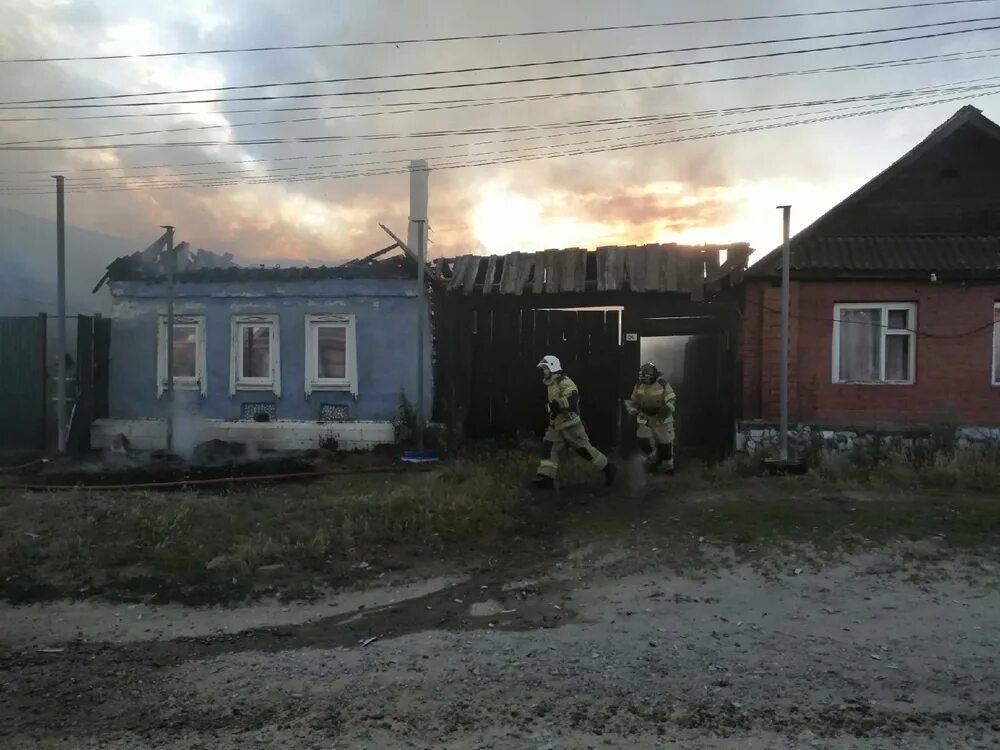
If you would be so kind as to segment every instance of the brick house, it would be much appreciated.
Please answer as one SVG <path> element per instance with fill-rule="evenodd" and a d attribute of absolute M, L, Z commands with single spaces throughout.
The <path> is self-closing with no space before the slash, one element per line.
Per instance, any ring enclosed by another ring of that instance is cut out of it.
<path fill-rule="evenodd" d="M 892 165 L 791 239 L 789 412 L 791 423 L 829 430 L 890 432 L 909 427 L 951 424 L 973 427 L 1000 427 L 1000 288 L 1000 127 L 971 106 L 965 106 Z M 781 248 L 776 249 L 748 270 L 745 288 L 742 413 L 737 442 L 778 419 Z"/>

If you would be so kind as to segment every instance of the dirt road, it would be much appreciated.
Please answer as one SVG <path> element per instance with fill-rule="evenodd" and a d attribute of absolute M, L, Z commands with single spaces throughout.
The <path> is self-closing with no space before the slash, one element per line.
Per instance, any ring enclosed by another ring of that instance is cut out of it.
<path fill-rule="evenodd" d="M 1000 596 L 994 563 L 926 541 L 874 547 L 823 561 L 804 550 L 786 550 L 763 566 L 734 562 L 728 549 L 703 539 L 703 564 L 680 573 L 660 561 L 655 538 L 638 533 L 625 540 L 604 539 L 527 569 L 413 581 L 303 605 L 272 604 L 234 610 L 95 604 L 54 604 L 2 609 L 0 616 L 2 691 L 0 698 L 0 745 L 6 748 L 499 748 L 994 747 L 1000 744 Z"/>

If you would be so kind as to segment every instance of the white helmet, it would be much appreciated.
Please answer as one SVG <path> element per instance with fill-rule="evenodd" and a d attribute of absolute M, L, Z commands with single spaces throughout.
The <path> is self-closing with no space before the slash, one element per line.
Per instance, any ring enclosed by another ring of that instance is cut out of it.
<path fill-rule="evenodd" d="M 546 368 L 553 374 L 562 372 L 561 364 L 559 359 L 552 355 L 546 355 L 541 360 L 536 367 L 541 368 Z"/>

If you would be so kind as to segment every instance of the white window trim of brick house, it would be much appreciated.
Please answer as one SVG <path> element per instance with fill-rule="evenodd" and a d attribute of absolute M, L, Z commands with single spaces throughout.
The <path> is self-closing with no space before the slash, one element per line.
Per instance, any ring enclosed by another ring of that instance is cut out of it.
<path fill-rule="evenodd" d="M 357 356 L 356 341 L 356 322 L 354 314 L 306 314 L 305 319 L 305 392 L 307 399 L 313 391 L 348 391 L 357 399 L 358 393 Z M 346 359 L 345 378 L 320 378 L 318 372 L 319 361 L 318 354 L 318 330 L 323 327 L 341 327 L 345 329 Z"/>
<path fill-rule="evenodd" d="M 280 363 L 280 334 L 279 319 L 277 315 L 265 314 L 255 315 L 246 314 L 232 316 L 231 327 L 230 396 L 235 395 L 237 391 L 270 391 L 280 398 L 281 392 Z M 264 377 L 243 377 L 243 332 L 250 328 L 269 328 L 269 360 L 268 375 Z"/>
<path fill-rule="evenodd" d="M 206 332 L 204 316 L 174 315 L 175 330 L 177 326 L 195 326 L 195 377 L 174 376 L 173 384 L 174 390 L 184 390 L 199 391 L 203 397 L 207 395 L 206 360 Z M 160 315 L 158 321 L 157 372 L 157 396 L 161 397 L 166 388 L 167 378 L 167 315 Z"/>
<path fill-rule="evenodd" d="M 832 382 L 838 384 L 885 385 L 912 385 L 915 381 L 917 337 L 917 304 L 909 302 L 874 302 L 836 303 L 834 307 L 832 346 Z M 849 310 L 881 310 L 879 329 L 880 351 L 880 370 L 878 380 L 841 380 L 840 375 L 841 353 L 840 348 L 842 313 Z M 891 336 L 905 336 L 909 338 L 908 378 L 901 380 L 886 380 L 886 339 Z M 907 311 L 908 329 L 897 329 L 889 328 L 889 311 Z"/>
<path fill-rule="evenodd" d="M 992 384 L 995 386 L 1000 386 L 1000 362 L 997 361 L 1000 356 L 1000 302 L 994 302 L 993 344 L 992 371 Z"/>

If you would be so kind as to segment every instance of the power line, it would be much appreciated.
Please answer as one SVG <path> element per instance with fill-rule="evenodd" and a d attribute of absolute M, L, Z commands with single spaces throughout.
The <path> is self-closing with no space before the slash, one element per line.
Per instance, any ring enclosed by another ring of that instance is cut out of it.
<path fill-rule="evenodd" d="M 611 122 L 628 122 L 628 117 L 619 119 L 579 121 L 575 123 L 554 123 L 538 125 L 519 125 L 502 127 L 461 130 L 448 130 L 405 133 L 338 135 L 264 138 L 226 141 L 222 144 L 215 141 L 184 141 L 138 142 L 112 144 L 68 146 L 0 146 L 0 151 L 60 151 L 152 148 L 202 147 L 224 145 L 235 147 L 258 146 L 280 146 L 298 144 L 334 143 L 356 141 L 376 141 L 410 139 L 434 139 L 458 136 L 471 136 L 495 133 L 518 132 L 564 128 L 589 128 Z M 979 86 L 955 87 L 950 90 L 965 94 L 994 89 L 995 85 L 984 84 Z M 645 115 L 638 118 L 650 124 L 658 124 L 654 116 Z M 548 137 L 540 134 L 539 138 Z M 892 93 L 883 95 L 891 97 Z"/>
<path fill-rule="evenodd" d="M 690 141 L 707 139 L 838 120 L 874 114 L 881 114 L 964 100 L 964 96 L 954 97 L 839 114 L 809 117 L 790 122 L 755 125 L 686 136 L 676 136 L 641 142 L 618 143 L 626 137 L 603 139 L 615 143 L 597 148 L 577 148 L 573 150 L 545 153 L 526 157 L 520 156 L 498 159 L 475 161 L 464 160 L 457 162 L 434 164 L 435 171 L 491 166 L 611 152 Z M 408 168 L 377 170 L 356 170 L 352 172 L 333 173 L 287 178 L 264 178 L 257 180 L 220 180 L 213 182 L 191 183 L 181 183 L 144 188 L 132 186 L 127 187 L 83 188 L 71 192 L 119 192 L 137 189 L 153 190 L 198 187 L 213 187 L 308 182 L 324 180 L 391 175 L 406 173 Z M 44 191 L 22 191 L 16 195 L 52 195 L 52 190 Z"/>
<path fill-rule="evenodd" d="M 376 117 L 520 103 L 528 103 L 573 97 L 628 93 L 686 86 L 831 73 L 986 59 L 997 57 L 1000 46 L 931 55 L 808 69 L 750 74 L 689 81 L 619 87 L 591 90 L 541 93 L 532 95 L 447 99 L 377 103 L 359 103 L 336 105 L 319 105 L 223 110 L 212 114 L 226 116 L 235 114 L 328 111 L 406 107 L 410 108 L 371 112 L 356 112 L 319 119 L 342 119 L 360 117 Z M 144 119 L 152 117 L 169 117 L 204 116 L 203 111 L 162 112 L 88 115 L 76 116 L 41 116 L 14 118 L 0 118 L 0 122 L 30 122 L 120 119 Z M 238 126 L 238 124 L 204 126 L 189 129 L 195 130 Z M 290 119 L 286 122 L 310 121 L 314 118 Z M 187 130 L 181 127 L 171 131 Z M 46 175 L 52 170 L 42 170 Z"/>
<path fill-rule="evenodd" d="M 924 330 L 905 327 L 890 326 L 882 323 L 866 323 L 838 320 L 832 317 L 802 314 L 789 312 L 789 316 L 794 319 L 817 322 L 838 323 L 880 329 L 890 329 L 894 331 L 909 333 L 921 338 L 940 339 L 955 339 L 964 338 L 986 330 L 994 328 L 998 325 L 998 321 L 994 320 L 967 330 L 956 333 L 935 333 Z M 774 308 L 754 300 L 747 300 L 746 304 L 777 315 L 781 314 L 780 309 Z M 873 303 L 873 308 L 879 306 Z"/>
<path fill-rule="evenodd" d="M 993 0 L 939 0 L 934 2 L 906 3 L 873 7 L 730 17 L 563 29 L 448 36 L 361 41 L 212 49 L 131 54 L 116 54 L 81 56 L 30 57 L 0 59 L 0 64 L 17 63 L 64 62 L 159 58 L 198 55 L 215 55 L 224 54 L 362 47 L 375 46 L 394 46 L 414 44 L 503 39 L 633 30 L 767 20 L 773 20 L 842 15 L 974 4 L 997 1 Z"/>
<path fill-rule="evenodd" d="M 620 125 L 624 128 L 653 126 L 667 122 L 673 122 L 746 113 L 819 106 L 885 99 L 899 99 L 916 96 L 927 96 L 937 93 L 968 93 L 993 90 L 999 85 L 1000 75 L 901 90 L 837 98 L 720 108 L 690 112 L 646 114 L 636 116 L 524 124 L 462 130 L 457 129 L 434 131 L 313 137 L 302 139 L 275 139 L 268 141 L 233 141 L 230 145 L 270 145 L 289 142 L 329 142 L 435 138 L 515 132 L 545 131 L 539 138 L 550 138 L 549 131 L 569 129 L 585 129 L 606 125 Z M 61 139 L 46 139 L 39 141 L 3 142 L 0 147 L 16 144 L 41 143 L 52 141 L 88 139 L 90 136 Z M 473 144 L 462 143 L 450 147 L 466 147 Z M 102 178 L 94 177 L 82 180 L 98 180 Z M 396 151 L 409 151 L 413 149 L 396 149 Z M 509 140 L 533 140 L 531 138 Z M 220 126 L 204 126 L 210 128 Z"/>
<path fill-rule="evenodd" d="M 43 104 L 39 105 L 15 104 L 0 106 L 0 110 L 8 111 L 34 109 L 49 110 L 190 105 L 245 101 L 271 101 L 278 100 L 327 98 L 333 96 L 362 96 L 429 91 L 462 89 L 574 79 L 723 63 L 739 62 L 849 49 L 858 49 L 920 40 L 941 38 L 1000 29 L 1000 25 L 988 26 L 887 39 L 793 50 L 772 51 L 748 55 L 702 60 L 686 61 L 605 71 L 595 71 L 561 74 L 496 81 L 475 81 L 447 84 L 428 85 L 406 88 L 391 88 L 371 90 L 255 96 L 251 97 L 224 97 L 181 101 L 104 103 L 92 104 Z"/>
<path fill-rule="evenodd" d="M 774 44 L 811 41 L 951 26 L 1000 20 L 1000 15 L 902 26 L 749 41 L 743 41 L 645 51 L 572 58 L 424 71 L 410 71 L 347 77 L 247 84 L 200 88 L 148 91 L 144 92 L 23 100 L 0 102 L 0 106 L 129 99 L 143 97 L 170 96 L 264 89 L 279 87 L 295 87 L 431 76 L 477 73 L 526 68 L 608 61 L 633 58 Z"/>

